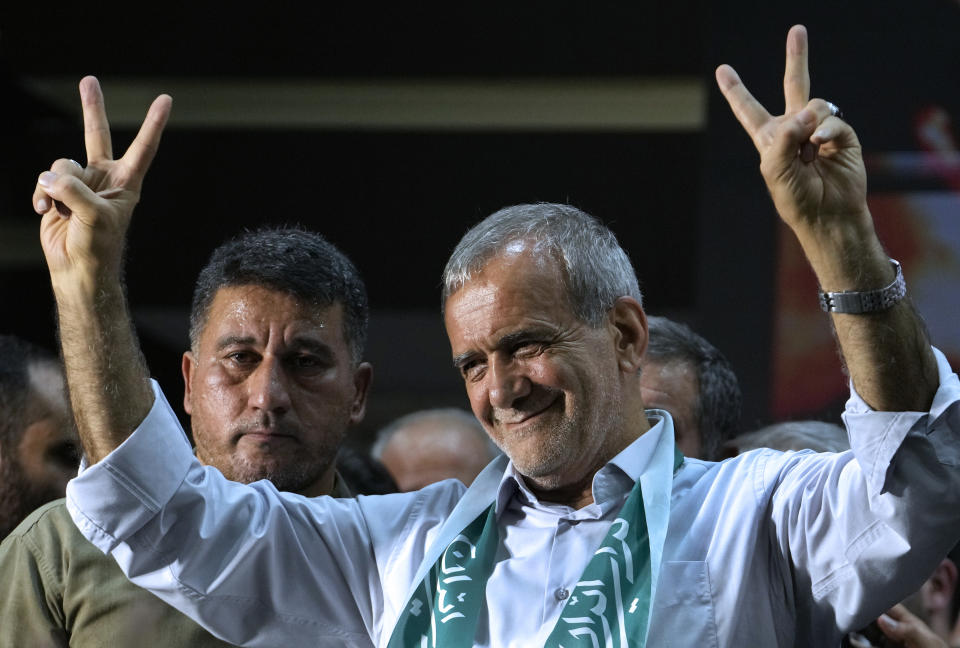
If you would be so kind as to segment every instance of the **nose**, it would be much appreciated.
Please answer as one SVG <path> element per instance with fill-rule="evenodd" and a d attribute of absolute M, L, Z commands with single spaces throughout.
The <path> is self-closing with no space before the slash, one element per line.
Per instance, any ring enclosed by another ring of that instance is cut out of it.
<path fill-rule="evenodd" d="M 529 379 L 513 359 L 501 360 L 494 356 L 489 362 L 487 376 L 488 382 L 488 398 L 491 405 L 496 409 L 512 409 L 517 401 L 526 396 L 531 392 L 531 384 Z"/>
<path fill-rule="evenodd" d="M 248 402 L 253 409 L 280 414 L 290 409 L 290 398 L 286 376 L 281 363 L 278 359 L 271 356 L 265 356 L 246 380 L 248 392 Z"/>

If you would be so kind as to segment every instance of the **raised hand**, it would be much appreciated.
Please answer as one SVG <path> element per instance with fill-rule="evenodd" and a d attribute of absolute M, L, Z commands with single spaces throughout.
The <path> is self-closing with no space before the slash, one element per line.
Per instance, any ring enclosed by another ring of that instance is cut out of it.
<path fill-rule="evenodd" d="M 54 162 L 49 171 L 41 173 L 32 198 L 35 211 L 43 215 L 41 222 L 41 242 L 53 280 L 66 275 L 89 278 L 103 272 L 118 272 L 126 232 L 134 208 L 139 198 L 144 177 L 156 153 L 164 126 L 170 113 L 172 101 L 168 95 L 161 95 L 154 100 L 136 137 L 122 157 L 114 161 L 110 132 L 102 93 L 97 78 L 87 76 L 79 84 L 83 111 L 87 165 L 83 167 L 71 160 L 61 159 Z"/>
<path fill-rule="evenodd" d="M 866 175 L 859 141 L 851 127 L 836 115 L 833 105 L 822 99 L 810 99 L 807 32 L 799 24 L 788 31 L 784 85 L 785 110 L 782 115 L 772 116 L 744 86 L 736 72 L 725 64 L 715 70 L 718 83 L 734 114 L 753 141 L 761 159 L 760 169 L 776 208 L 784 222 L 791 227 L 815 273 L 822 290 L 863 292 L 879 290 L 894 281 L 895 271 L 874 230 L 866 199 Z M 886 310 L 866 313 L 832 313 L 832 319 L 846 367 L 859 395 L 874 409 L 893 411 L 927 411 L 939 384 L 936 361 L 930 349 L 924 327 L 908 301 L 902 300 Z"/>
<path fill-rule="evenodd" d="M 80 83 L 85 132 L 87 167 L 67 159 L 56 160 L 49 171 L 40 174 L 33 196 L 34 209 L 41 214 L 41 243 L 46 257 L 57 306 L 60 340 L 74 415 L 87 458 L 93 464 L 118 446 L 144 418 L 152 406 L 153 396 L 148 373 L 130 319 L 120 275 L 125 235 L 146 173 L 155 154 L 171 108 L 171 97 L 162 94 L 153 102 L 135 139 L 121 159 L 113 160 L 111 137 L 99 81 L 87 76 Z"/>
<path fill-rule="evenodd" d="M 733 68 L 725 64 L 716 69 L 717 81 L 734 114 L 752 139 L 761 157 L 761 171 L 780 215 L 801 239 L 816 230 L 841 225 L 866 226 L 872 235 L 872 226 L 866 204 L 866 178 L 859 141 L 851 127 L 832 113 L 832 105 L 822 99 L 809 99 L 810 86 L 807 33 L 804 27 L 797 25 L 788 32 L 784 81 L 785 110 L 783 115 L 772 116 L 748 91 Z"/>

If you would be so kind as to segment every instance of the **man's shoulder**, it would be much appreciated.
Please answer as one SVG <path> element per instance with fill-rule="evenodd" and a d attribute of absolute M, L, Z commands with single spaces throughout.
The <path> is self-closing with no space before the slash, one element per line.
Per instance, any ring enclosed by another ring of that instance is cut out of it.
<path fill-rule="evenodd" d="M 64 576 L 65 571 L 79 569 L 103 562 L 114 566 L 112 559 L 104 555 L 81 534 L 71 519 L 64 499 L 58 499 L 44 505 L 32 512 L 4 541 L 0 549 L 0 563 L 8 559 L 19 561 L 27 560 L 35 563 L 48 577 L 60 581 Z"/>
<path fill-rule="evenodd" d="M 36 540 L 47 537 L 60 537 L 72 534 L 82 538 L 75 526 L 66 507 L 66 500 L 61 498 L 47 503 L 36 509 L 29 515 L 9 534 L 8 538 L 17 538 L 23 540 Z"/>

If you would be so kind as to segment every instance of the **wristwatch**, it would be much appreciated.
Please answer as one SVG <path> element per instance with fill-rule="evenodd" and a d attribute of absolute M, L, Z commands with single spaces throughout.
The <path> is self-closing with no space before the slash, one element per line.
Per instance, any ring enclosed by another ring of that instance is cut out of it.
<path fill-rule="evenodd" d="M 890 259 L 896 274 L 894 281 L 884 288 L 871 291 L 865 291 L 819 292 L 819 300 L 822 309 L 827 312 L 858 314 L 883 311 L 889 309 L 903 299 L 906 293 L 906 287 L 900 263 L 894 259 Z"/>

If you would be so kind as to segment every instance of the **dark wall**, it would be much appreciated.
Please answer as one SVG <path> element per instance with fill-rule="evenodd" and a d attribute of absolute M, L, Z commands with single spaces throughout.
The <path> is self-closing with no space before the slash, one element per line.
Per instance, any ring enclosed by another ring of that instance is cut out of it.
<path fill-rule="evenodd" d="M 215 245 L 246 226 L 296 222 L 320 230 L 354 259 L 369 283 L 373 310 L 370 352 L 377 374 L 365 433 L 399 412 L 436 403 L 466 404 L 453 370 L 438 314 L 439 275 L 448 253 L 470 224 L 503 205 L 535 200 L 574 203 L 611 224 L 636 264 L 650 312 L 685 318 L 729 354 L 745 385 L 745 424 L 763 423 L 767 417 L 777 219 L 758 174 L 756 153 L 716 91 L 711 89 L 707 129 L 685 133 L 245 131 L 168 129 L 130 232 L 128 275 L 130 297 L 151 367 L 175 402 L 179 401 L 179 354 L 186 343 L 186 309 L 195 275 Z M 80 122 L 24 91 L 21 80 L 31 76 L 102 76 L 109 106 L 111 77 L 352 78 L 644 77 L 681 76 L 701 78 L 712 89 L 714 65 L 729 61 L 770 108 L 782 109 L 783 42 L 789 25 L 803 21 L 811 30 L 814 93 L 840 103 L 868 151 L 913 147 L 907 123 L 919 95 L 945 92 L 956 116 L 959 4 L 954 0 L 895 2 L 728 3 L 721 8 L 694 0 L 668 3 L 522 3 L 434 8 L 283 6 L 244 15 L 191 4 L 172 5 L 146 22 L 133 22 L 121 11 L 17 5 L 0 10 L 0 62 L 6 90 L 1 105 L 6 154 L 0 157 L 0 223 L 33 226 L 28 197 L 37 173 L 60 155 L 82 159 Z M 52 307 L 44 269 L 35 265 L 0 268 L 1 328 L 53 344 Z M 115 145 L 120 151 L 134 133 L 116 132 Z"/>

